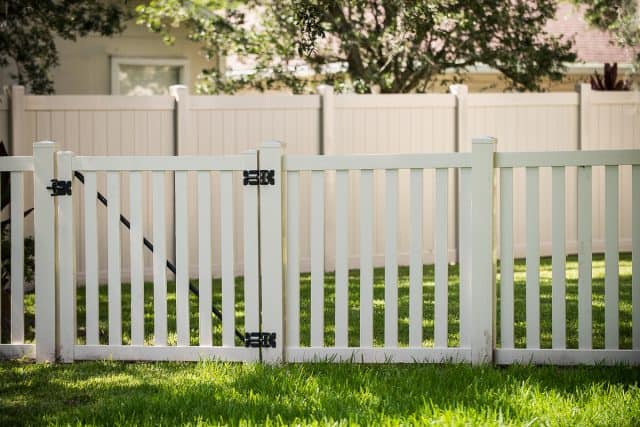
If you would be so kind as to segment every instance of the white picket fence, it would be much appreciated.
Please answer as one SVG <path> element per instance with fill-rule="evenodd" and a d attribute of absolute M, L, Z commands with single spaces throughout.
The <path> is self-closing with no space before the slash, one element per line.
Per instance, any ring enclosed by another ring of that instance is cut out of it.
<path fill-rule="evenodd" d="M 620 349 L 619 288 L 618 280 L 620 169 L 631 168 L 631 214 L 632 270 L 640 272 L 640 150 L 513 153 L 495 153 L 495 138 L 474 139 L 471 153 L 368 155 L 288 155 L 280 143 L 272 142 L 238 156 L 128 156 L 76 156 L 70 152 L 57 153 L 57 179 L 71 182 L 76 171 L 84 174 L 84 186 L 74 185 L 72 196 L 51 197 L 46 188 L 53 175 L 54 143 L 36 143 L 32 157 L 0 159 L 0 171 L 12 171 L 12 197 L 24 192 L 19 183 L 23 172 L 34 170 L 36 269 L 35 357 L 39 360 L 117 359 L 122 360 L 217 360 L 402 362 L 541 363 L 566 364 L 589 363 L 640 363 L 640 274 L 632 275 L 632 349 Z M 605 349 L 592 348 L 592 310 L 592 169 L 605 168 Z M 540 198 L 540 170 L 552 169 L 552 214 L 552 348 L 541 348 L 540 269 Z M 566 175 L 577 168 L 578 212 L 578 349 L 567 349 L 566 285 L 567 195 Z M 523 192 L 526 202 L 526 348 L 516 348 L 514 336 L 514 196 Z M 449 274 L 450 194 L 454 175 L 458 180 L 460 262 L 459 279 L 459 341 L 452 344 L 449 328 Z M 144 312 L 143 188 L 152 188 L 153 313 Z M 130 197 L 130 306 L 122 310 L 120 192 L 125 175 Z M 77 228 L 73 205 L 82 192 L 85 281 L 83 307 L 77 307 L 74 232 Z M 400 228 L 409 232 L 409 287 L 407 320 L 400 317 L 398 238 Z M 425 316 L 424 230 L 433 227 L 435 270 L 433 319 Z M 107 259 L 99 259 L 96 248 L 100 224 L 96 210 L 96 181 L 105 175 L 108 204 L 106 217 Z M 384 235 L 384 294 L 382 302 L 374 297 L 373 238 Z M 212 288 L 213 245 L 219 247 L 221 271 L 220 299 L 222 322 L 217 340 L 211 304 L 217 291 Z M 12 344 L 0 345 L 0 356 L 34 355 L 34 345 L 24 343 L 21 321 L 12 322 Z M 170 311 L 167 296 L 166 247 L 173 236 L 176 249 L 175 315 Z M 309 226 L 310 295 L 301 294 L 301 223 Z M 198 286 L 197 311 L 190 310 L 189 247 L 198 247 Z M 234 226 L 242 228 L 243 299 L 236 295 Z M 98 272 L 103 264 L 107 269 L 108 328 L 101 333 L 99 325 L 100 287 Z M 238 331 L 273 334 L 273 346 L 245 347 Z M 165 235 L 167 180 L 176 200 L 174 236 Z M 428 174 L 435 174 L 435 201 L 432 215 L 426 215 L 424 199 Z M 325 229 L 327 193 L 333 193 L 335 233 L 329 240 Z M 12 313 L 23 312 L 20 276 L 12 286 Z M 501 269 L 500 315 L 497 320 L 496 251 L 499 240 Z M 197 193 L 196 226 L 190 228 L 188 190 Z M 408 205 L 399 200 L 400 176 L 409 174 Z M 334 253 L 334 285 L 330 285 L 326 270 L 326 252 Z M 526 188 L 514 188 L 514 169 L 526 169 Z M 378 339 L 374 311 L 383 305 L 383 340 Z M 358 252 L 359 281 L 350 277 L 350 256 Z M 349 307 L 349 287 L 359 286 L 359 307 Z M 359 248 L 349 248 L 352 223 L 358 223 Z M 20 220 L 16 221 L 14 255 L 20 263 Z M 375 212 L 377 187 L 382 182 L 384 212 Z M 220 212 L 220 233 L 212 231 L 212 205 Z M 433 341 L 425 339 L 425 322 L 433 322 Z M 326 312 L 335 313 L 329 329 L 334 336 L 327 340 Z M 408 339 L 399 336 L 399 322 L 408 322 Z M 145 331 L 145 316 L 153 315 L 153 331 Z M 325 307 L 326 294 L 332 288 L 334 307 Z M 12 219 L 20 217 L 22 205 L 12 206 Z M 243 175 L 254 170 L 261 185 L 251 185 L 253 175 Z M 348 319 L 355 312 L 359 320 L 355 330 Z M 408 209 L 408 222 L 400 221 L 398 213 Z M 233 194 L 242 194 L 241 209 L 233 199 Z M 499 345 L 495 343 L 498 323 L 501 331 Z M 309 330 L 308 342 L 301 337 L 303 330 Z M 221 197 L 212 201 L 214 186 Z M 309 219 L 303 222 L 302 213 L 309 211 Z"/>

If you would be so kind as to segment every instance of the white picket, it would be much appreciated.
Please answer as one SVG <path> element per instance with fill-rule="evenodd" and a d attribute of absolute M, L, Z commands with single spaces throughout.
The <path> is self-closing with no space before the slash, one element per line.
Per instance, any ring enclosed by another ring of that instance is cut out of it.
<path fill-rule="evenodd" d="M 347 170 L 336 170 L 335 193 L 336 219 L 335 234 L 336 232 L 335 265 L 335 347 L 348 347 L 348 326 L 349 294 L 348 241 L 348 231 L 349 173 Z"/>
<path fill-rule="evenodd" d="M 24 207 L 24 187 L 23 172 L 13 171 L 10 174 L 11 205 L 10 203 L 11 225 L 11 249 L 10 260 L 12 268 L 11 271 L 11 343 L 14 344 L 22 344 L 24 341 L 24 221 L 23 217 Z"/>
<path fill-rule="evenodd" d="M 471 275 L 472 255 L 471 251 L 472 209 L 471 203 L 472 197 L 471 190 L 472 186 L 471 177 L 471 168 L 461 168 L 460 170 L 459 233 L 459 277 L 460 283 L 459 287 L 460 325 L 460 347 L 465 348 L 470 347 L 472 322 L 471 311 L 472 304 L 471 293 Z"/>
<path fill-rule="evenodd" d="M 84 218 L 85 266 L 85 314 L 86 345 L 95 345 L 99 344 L 99 332 L 98 328 L 99 304 L 98 242 L 97 221 L 97 199 L 96 176 L 96 172 L 84 172 Z"/>
<path fill-rule="evenodd" d="M 373 170 L 362 170 L 360 174 L 360 274 L 360 347 L 367 348 L 373 346 L 373 199 L 374 195 L 373 190 Z"/>
<path fill-rule="evenodd" d="M 210 172 L 206 171 L 197 171 L 198 182 L 197 186 L 198 202 L 198 255 L 199 279 L 198 283 L 199 299 L 199 346 L 212 346 L 212 279 L 211 256 L 211 194 L 210 183 L 211 181 Z"/>
<path fill-rule="evenodd" d="M 618 304 L 619 280 L 619 249 L 618 244 L 619 222 L 618 216 L 619 196 L 619 171 L 618 166 L 608 165 L 605 168 L 605 349 L 618 349 L 619 345 L 619 308 Z"/>
<path fill-rule="evenodd" d="M 566 205 L 565 167 L 554 166 L 552 169 L 552 348 L 557 349 L 561 349 L 566 348 L 566 303 L 565 299 L 566 293 L 566 248 L 565 244 L 566 238 L 565 228 L 566 214 L 565 204 Z"/>
<path fill-rule="evenodd" d="M 153 219 L 153 243 L 154 247 L 153 258 L 153 265 L 154 301 L 153 305 L 154 311 L 154 344 L 157 346 L 163 346 L 167 345 L 167 290 L 166 265 L 165 196 L 165 172 L 152 172 Z"/>
<path fill-rule="evenodd" d="M 386 197 L 385 222 L 385 302 L 384 306 L 385 318 L 384 341 L 386 348 L 395 348 L 398 344 L 398 273 L 397 250 L 397 230 L 398 208 L 398 171 L 395 169 L 389 169 L 385 170 L 386 185 L 385 189 Z"/>
<path fill-rule="evenodd" d="M 119 172 L 107 172 L 107 198 L 108 202 L 107 213 L 108 265 L 108 303 L 109 345 L 119 345 L 122 343 L 121 300 L 121 258 L 120 235 L 120 176 Z"/>
<path fill-rule="evenodd" d="M 233 231 L 234 227 L 233 208 L 233 173 L 230 171 L 221 171 L 220 176 L 221 198 L 220 208 L 221 224 L 221 252 L 222 258 L 221 263 L 222 285 L 222 342 L 224 347 L 233 347 L 235 338 L 235 295 L 234 272 L 234 240 Z"/>
<path fill-rule="evenodd" d="M 592 196 L 591 188 L 592 182 L 592 173 L 591 166 L 579 166 L 578 171 L 578 280 L 578 344 L 580 349 L 592 349 L 592 295 L 591 291 L 592 279 Z"/>
<path fill-rule="evenodd" d="M 287 175 L 287 279 L 286 296 L 287 342 L 290 347 L 299 347 L 300 343 L 300 201 L 299 172 L 289 172 Z"/>
<path fill-rule="evenodd" d="M 131 343 L 134 345 L 144 345 L 144 280 L 143 245 L 143 231 L 141 198 L 142 190 L 142 172 L 137 171 L 129 172 L 130 196 L 130 241 L 131 305 Z"/>
<path fill-rule="evenodd" d="M 500 171 L 500 320 L 501 348 L 514 348 L 514 277 L 513 242 L 513 168 L 501 168 Z"/>
<path fill-rule="evenodd" d="M 312 171 L 311 176 L 311 210 L 310 233 L 311 241 L 311 299 L 310 303 L 311 307 L 311 347 L 322 347 L 324 343 L 324 228 L 325 221 L 324 216 L 324 199 L 325 195 L 324 184 L 324 171 Z"/>
<path fill-rule="evenodd" d="M 409 313 L 409 347 L 421 347 L 423 339 L 422 323 L 423 311 L 422 307 L 423 303 L 423 264 L 422 260 L 423 240 L 423 228 L 422 224 L 423 218 L 423 169 L 411 169 L 410 174 L 410 276 Z"/>
<path fill-rule="evenodd" d="M 434 249 L 435 253 L 435 272 L 434 345 L 437 348 L 446 348 L 448 344 L 448 204 L 448 169 L 442 168 L 436 169 L 436 187 L 435 208 L 436 212 Z"/>
<path fill-rule="evenodd" d="M 259 278 L 259 254 L 258 197 L 258 186 L 243 185 L 243 226 L 244 230 L 243 237 L 244 283 L 245 321 L 245 331 L 260 331 L 260 306 L 259 301 L 260 297 Z M 255 150 L 251 150 L 244 153 L 244 166 L 245 170 L 253 170 L 257 169 L 257 154 Z"/>
<path fill-rule="evenodd" d="M 188 227 L 187 180 L 188 176 L 186 171 L 175 171 L 175 234 L 176 256 L 176 319 L 177 341 L 177 346 L 190 346 L 189 289 L 189 284 Z"/>
<path fill-rule="evenodd" d="M 539 271 L 540 262 L 539 205 L 539 168 L 535 167 L 526 167 L 526 214 L 527 233 L 526 266 L 526 342 L 527 348 L 540 348 L 540 291 L 539 280 L 540 276 Z"/>
<path fill-rule="evenodd" d="M 640 350 L 640 258 L 640 165 L 633 165 L 632 170 L 632 273 L 632 290 L 632 347 L 636 350 Z"/>

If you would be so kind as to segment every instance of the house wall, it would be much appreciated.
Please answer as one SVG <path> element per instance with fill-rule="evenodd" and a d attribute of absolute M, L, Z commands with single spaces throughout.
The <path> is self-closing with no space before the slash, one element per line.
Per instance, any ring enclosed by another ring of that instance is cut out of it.
<path fill-rule="evenodd" d="M 14 154 L 30 156 L 32 141 L 48 139 L 58 141 L 59 147 L 84 155 L 212 155 L 235 154 L 258 147 L 265 140 L 284 140 L 288 154 L 312 154 L 444 152 L 469 151 L 471 138 L 486 135 L 497 136 L 499 151 L 548 151 L 590 149 L 640 148 L 640 101 L 638 93 L 595 93 L 583 85 L 578 93 L 508 94 L 468 94 L 463 87 L 456 88 L 456 94 L 426 95 L 335 95 L 328 89 L 321 95 L 208 96 L 150 97 L 84 96 L 26 96 L 14 89 L 14 105 L 24 105 L 23 111 L 13 111 Z M 525 254 L 524 170 L 514 170 L 514 246 L 516 257 Z M 399 173 L 399 210 L 398 231 L 399 263 L 408 264 L 408 170 Z M 541 254 L 551 254 L 551 238 L 549 208 L 551 191 L 550 170 L 540 168 L 540 206 Z M 325 176 L 326 245 L 325 262 L 328 271 L 334 268 L 335 232 L 334 173 Z M 424 262 L 433 261 L 434 173 L 428 170 L 425 174 Z M 620 250 L 630 249 L 630 171 L 622 166 L 620 176 Z M 603 250 L 603 182 L 600 168 L 594 168 L 593 200 L 594 210 L 593 226 L 594 252 Z M 301 269 L 309 269 L 309 204 L 310 178 L 303 173 L 301 177 Z M 352 173 L 350 187 L 349 246 L 353 264 L 359 251 L 358 173 Z M 567 250 L 574 253 L 576 230 L 576 169 L 567 168 Z M 216 174 L 212 174 L 213 267 L 216 275 L 220 270 L 220 201 Z M 456 258 L 457 177 L 451 172 L 449 190 L 449 256 L 452 261 Z M 195 176 L 189 176 L 190 256 L 194 278 L 197 272 Z M 376 184 L 374 221 L 379 224 L 384 220 L 384 174 L 376 172 Z M 236 272 L 242 272 L 242 217 L 239 213 L 234 219 Z M 172 248 L 172 189 L 171 176 L 167 175 L 167 244 Z M 151 222 L 149 177 L 145 177 L 144 205 L 145 235 L 151 236 Z M 77 244 L 82 255 L 82 188 L 76 183 L 79 197 L 77 207 Z M 383 266 L 384 254 L 384 235 L 374 235 L 374 262 Z M 106 259 L 104 209 L 100 207 L 100 260 Z M 122 212 L 127 217 L 129 200 L 127 176 L 122 174 Z M 124 280 L 128 277 L 128 234 L 122 230 Z M 241 180 L 238 175 L 234 181 L 234 207 L 241 212 Z M 151 258 L 147 253 L 145 263 L 150 274 Z M 82 272 L 83 259 L 77 259 L 78 270 Z M 99 190 L 104 191 L 103 181 L 99 180 Z M 9 132 L 0 126 L 0 134 Z"/>

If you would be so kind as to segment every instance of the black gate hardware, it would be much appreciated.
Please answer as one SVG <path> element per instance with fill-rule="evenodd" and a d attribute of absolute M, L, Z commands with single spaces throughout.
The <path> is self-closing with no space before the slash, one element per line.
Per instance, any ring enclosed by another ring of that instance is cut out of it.
<path fill-rule="evenodd" d="M 260 332 L 246 332 L 245 335 L 245 347 L 258 348 L 276 348 L 276 333 Z"/>
<path fill-rule="evenodd" d="M 275 185 L 275 170 L 271 169 L 272 170 L 243 170 L 243 185 Z"/>
<path fill-rule="evenodd" d="M 45 188 L 51 191 L 51 196 L 53 197 L 57 196 L 72 195 L 72 185 L 71 181 L 63 181 L 55 179 L 51 179 L 51 186 Z"/>

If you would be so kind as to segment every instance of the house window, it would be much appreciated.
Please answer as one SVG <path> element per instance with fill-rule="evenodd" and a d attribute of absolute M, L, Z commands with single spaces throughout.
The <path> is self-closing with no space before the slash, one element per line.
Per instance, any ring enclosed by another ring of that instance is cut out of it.
<path fill-rule="evenodd" d="M 187 77 L 188 75 L 188 61 L 179 59 L 119 58 L 112 57 L 111 62 L 111 92 L 115 95 L 169 95 L 169 86 L 177 84 L 188 85 Z"/>

